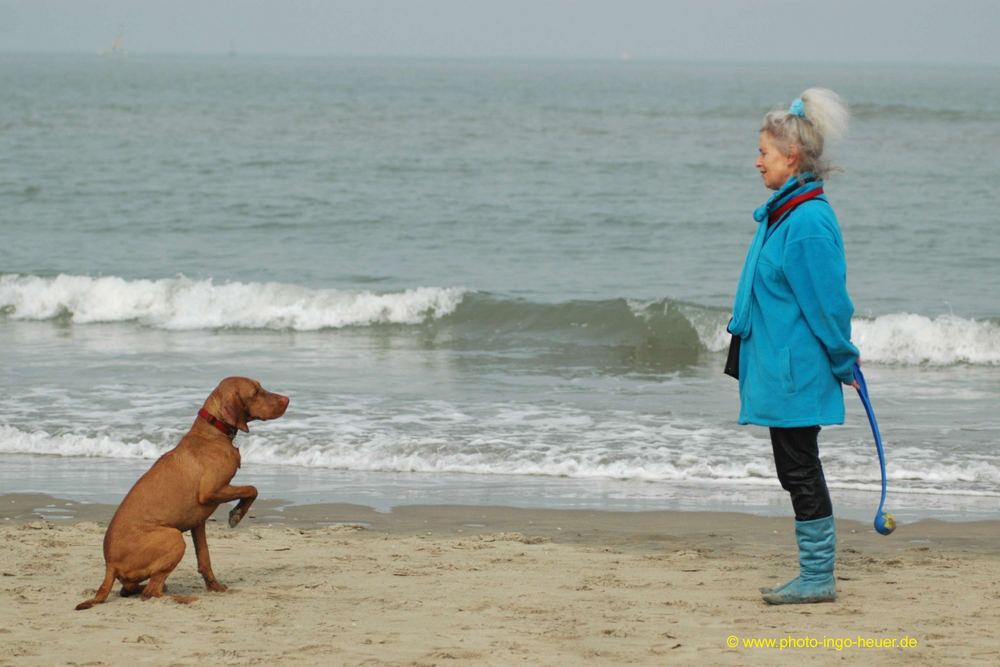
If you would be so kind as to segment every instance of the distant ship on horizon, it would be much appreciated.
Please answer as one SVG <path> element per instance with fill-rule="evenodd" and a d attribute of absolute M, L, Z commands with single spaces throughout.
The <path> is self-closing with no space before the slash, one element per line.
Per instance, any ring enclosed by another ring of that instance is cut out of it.
<path fill-rule="evenodd" d="M 99 52 L 100 55 L 121 58 L 127 57 L 127 52 L 124 45 L 123 29 L 120 28 L 118 33 L 111 45 L 109 49 Z"/>

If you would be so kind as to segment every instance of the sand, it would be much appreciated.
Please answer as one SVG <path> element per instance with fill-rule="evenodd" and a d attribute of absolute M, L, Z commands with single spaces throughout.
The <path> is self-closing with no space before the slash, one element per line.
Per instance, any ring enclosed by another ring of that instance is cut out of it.
<path fill-rule="evenodd" d="M 351 505 L 284 506 L 260 501 L 247 521 L 232 530 L 221 520 L 209 524 L 209 542 L 216 574 L 230 589 L 224 593 L 204 592 L 191 547 L 168 581 L 169 593 L 199 596 L 195 604 L 118 597 L 118 585 L 107 603 L 83 612 L 73 606 L 93 594 L 103 575 L 101 538 L 114 507 L 78 504 L 35 494 L 0 495 L 0 665 L 637 665 L 834 664 L 1000 664 L 1000 523 L 918 522 L 883 538 L 861 523 L 839 521 L 838 602 L 773 608 L 762 602 L 756 587 L 788 579 L 795 567 L 792 519 L 733 514 L 681 512 L 624 513 L 472 507 L 403 507 L 386 514 Z M 775 648 L 745 646 L 744 640 L 775 640 Z"/>

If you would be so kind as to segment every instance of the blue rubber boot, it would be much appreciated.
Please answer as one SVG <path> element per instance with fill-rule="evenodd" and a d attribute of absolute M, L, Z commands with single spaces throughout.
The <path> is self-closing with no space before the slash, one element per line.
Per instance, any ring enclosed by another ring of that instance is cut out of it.
<path fill-rule="evenodd" d="M 768 586 L 760 587 L 759 590 L 762 594 L 775 593 L 798 581 L 799 577 L 796 577 L 786 582 L 775 586 Z"/>
<path fill-rule="evenodd" d="M 800 576 L 778 589 L 763 595 L 763 599 L 770 604 L 794 604 L 835 601 L 836 597 L 834 571 L 836 540 L 834 519 L 832 515 L 824 518 L 808 521 L 796 521 L 796 536 L 799 550 Z"/>

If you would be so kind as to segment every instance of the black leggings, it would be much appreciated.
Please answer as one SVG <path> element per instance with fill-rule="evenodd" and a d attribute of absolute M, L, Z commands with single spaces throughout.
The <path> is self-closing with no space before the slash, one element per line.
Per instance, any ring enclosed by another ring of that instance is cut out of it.
<path fill-rule="evenodd" d="M 790 493 L 796 520 L 806 521 L 832 516 L 832 506 L 819 457 L 817 438 L 820 430 L 819 426 L 793 428 L 770 428 L 770 433 L 776 468 L 781 487 Z"/>

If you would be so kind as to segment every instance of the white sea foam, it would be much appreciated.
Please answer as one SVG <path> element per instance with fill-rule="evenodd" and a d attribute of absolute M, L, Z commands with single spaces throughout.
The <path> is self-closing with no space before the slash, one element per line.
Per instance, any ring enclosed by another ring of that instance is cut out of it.
<path fill-rule="evenodd" d="M 279 283 L 248 283 L 232 282 L 217 284 L 211 280 L 191 280 L 184 277 L 156 280 L 127 280 L 117 277 L 60 276 L 52 278 L 3 274 L 0 278 L 0 307 L 13 319 L 42 320 L 66 316 L 79 323 L 136 321 L 145 325 L 164 329 L 235 328 L 254 328 L 312 330 L 391 323 L 412 324 L 450 314 L 462 300 L 465 290 L 458 288 L 417 288 L 389 294 L 331 289 L 314 289 Z"/>
<path fill-rule="evenodd" d="M 939 366 L 963 363 L 975 365 L 1000 365 L 1000 328 L 995 323 L 945 315 L 933 319 L 921 315 L 904 313 L 879 316 L 873 320 L 855 319 L 853 337 L 865 361 L 911 365 L 923 364 Z"/>
<path fill-rule="evenodd" d="M 137 459 L 153 459 L 158 457 L 169 448 L 166 442 L 157 444 L 145 439 L 139 439 L 135 441 L 125 441 L 106 435 L 91 435 L 71 433 L 51 434 L 43 430 L 26 432 L 12 426 L 0 425 L 0 453 L 21 453 L 45 455 Z"/>
<path fill-rule="evenodd" d="M 946 366 L 960 364 L 993 366 L 1000 365 L 1000 326 L 992 322 L 947 315 L 932 318 L 917 314 L 898 313 L 883 315 L 873 319 L 857 318 L 852 323 L 853 340 L 860 350 L 864 362 L 906 365 Z M 730 337 L 725 328 L 728 320 L 727 316 L 714 322 L 709 319 L 693 320 L 701 343 L 707 350 L 717 352 L 727 349 Z"/>
<path fill-rule="evenodd" d="M 546 441 L 544 425 L 541 436 L 522 429 L 469 438 L 466 442 L 456 442 L 454 438 L 431 435 L 422 436 L 393 431 L 348 432 L 326 436 L 288 432 L 277 434 L 240 436 L 239 444 L 244 465 L 263 464 L 364 472 L 448 473 L 630 480 L 667 483 L 724 484 L 752 487 L 773 487 L 776 479 L 768 454 L 769 446 L 764 441 L 733 431 L 715 428 L 689 429 L 634 427 L 631 436 L 617 429 L 624 425 L 605 422 L 579 434 L 574 447 Z M 33 454 L 124 459 L 154 459 L 175 445 L 179 434 L 173 431 L 160 437 L 120 440 L 106 435 L 58 434 L 0 426 L 0 454 Z M 990 462 L 957 461 L 944 464 L 903 458 L 896 453 L 888 474 L 893 493 L 942 494 L 999 497 L 1000 467 Z M 843 459 L 828 462 L 827 479 L 832 488 L 878 490 L 877 469 L 868 455 L 851 462 Z M 708 454 L 705 445 L 710 442 L 717 443 L 714 453 Z M 560 431 L 568 426 L 559 423 L 550 428 Z"/>
<path fill-rule="evenodd" d="M 729 315 L 724 318 L 713 322 L 705 320 L 695 321 L 694 325 L 698 335 L 700 343 L 709 351 L 716 352 L 727 350 L 730 344 L 731 336 L 727 330 Z"/>

